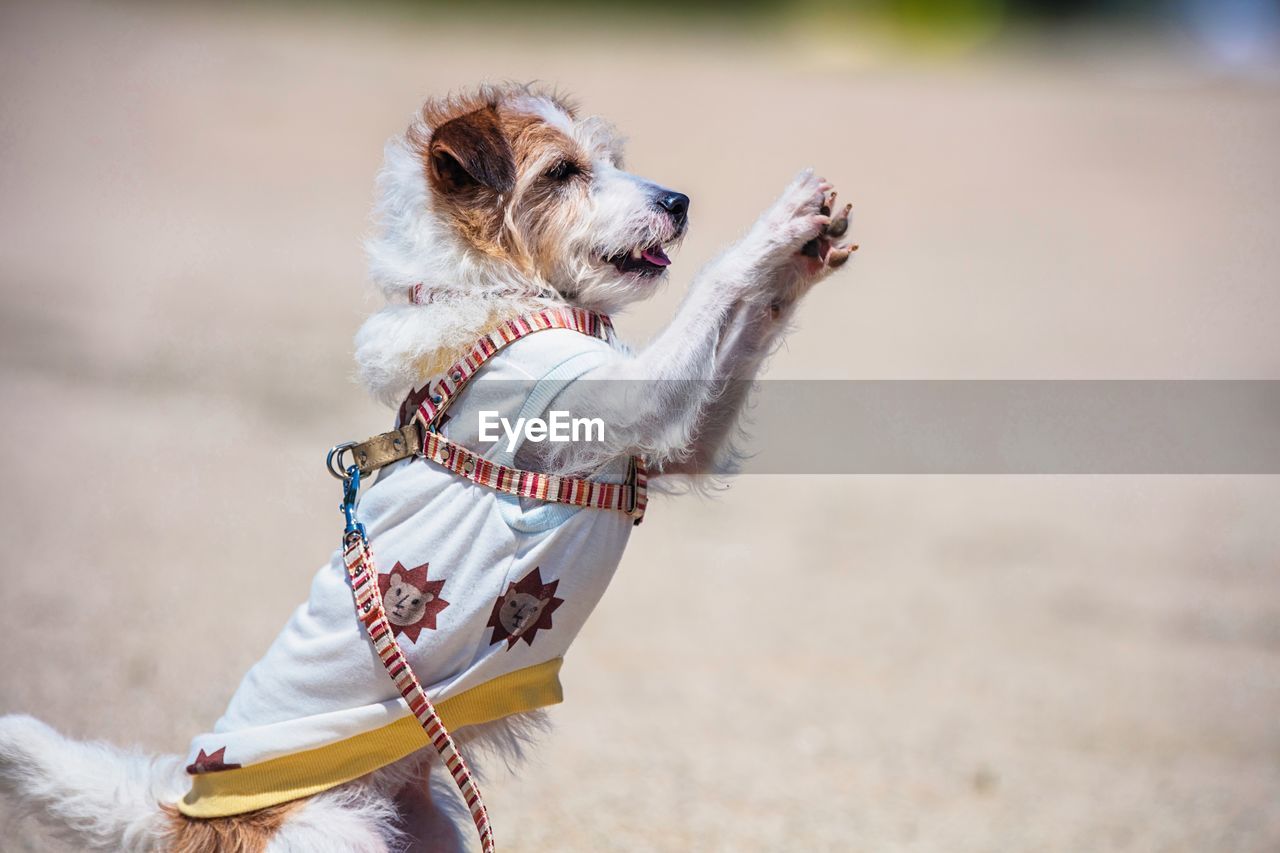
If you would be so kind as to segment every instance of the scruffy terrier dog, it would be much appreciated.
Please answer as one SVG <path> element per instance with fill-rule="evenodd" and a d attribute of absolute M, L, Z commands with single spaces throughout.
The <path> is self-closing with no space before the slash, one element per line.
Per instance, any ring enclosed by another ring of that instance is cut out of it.
<path fill-rule="evenodd" d="M 669 251 L 686 233 L 689 198 L 623 170 L 620 144 L 607 122 L 581 116 L 563 97 L 526 86 L 504 85 L 428 102 L 406 133 L 389 144 L 380 178 L 379 229 L 368 245 L 372 277 L 388 300 L 356 336 L 360 378 L 378 398 L 400 408 L 403 425 L 482 338 L 512 319 L 544 311 L 583 319 L 592 331 L 560 326 L 514 341 L 483 364 L 484 376 L 525 381 L 515 400 L 495 382 L 471 382 L 453 402 L 440 434 L 494 463 L 618 485 L 644 465 L 653 480 L 725 469 L 749 383 L 779 341 L 800 298 L 857 248 L 841 244 L 850 208 L 836 209 L 830 185 L 811 171 L 802 171 L 739 240 L 698 274 L 670 325 L 635 353 L 617 342 L 604 315 L 650 295 L 668 271 Z M 0 717 L 0 784 L 25 811 L 81 849 L 208 851 L 464 850 L 456 794 L 443 792 L 449 779 L 397 692 L 363 635 L 340 551 L 315 577 L 309 599 L 246 677 L 214 731 L 196 738 L 187 757 L 150 757 L 68 740 L 29 716 Z M 378 580 L 389 626 L 468 758 L 480 747 L 510 758 L 540 724 L 541 709 L 560 700 L 558 666 L 571 641 L 606 587 L 633 526 L 628 513 L 498 494 L 421 455 L 384 467 L 358 507 L 379 564 Z M 476 413 L 488 407 L 508 415 L 546 413 L 552 403 L 581 417 L 598 417 L 608 428 L 590 441 L 485 445 L 477 431 Z"/>

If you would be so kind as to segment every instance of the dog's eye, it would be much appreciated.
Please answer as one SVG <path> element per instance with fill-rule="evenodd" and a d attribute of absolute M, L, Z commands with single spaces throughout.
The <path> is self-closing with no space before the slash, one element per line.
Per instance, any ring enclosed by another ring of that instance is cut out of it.
<path fill-rule="evenodd" d="M 564 181 L 580 173 L 581 169 L 576 164 L 568 160 L 562 160 L 543 174 L 546 178 L 557 181 Z"/>

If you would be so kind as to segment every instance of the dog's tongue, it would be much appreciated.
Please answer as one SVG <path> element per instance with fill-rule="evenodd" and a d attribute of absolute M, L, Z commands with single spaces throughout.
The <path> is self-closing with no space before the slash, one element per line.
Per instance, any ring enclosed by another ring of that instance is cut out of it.
<path fill-rule="evenodd" d="M 653 247 L 655 248 L 646 249 L 642 251 L 643 258 L 654 265 L 665 267 L 672 263 L 661 247 Z"/>

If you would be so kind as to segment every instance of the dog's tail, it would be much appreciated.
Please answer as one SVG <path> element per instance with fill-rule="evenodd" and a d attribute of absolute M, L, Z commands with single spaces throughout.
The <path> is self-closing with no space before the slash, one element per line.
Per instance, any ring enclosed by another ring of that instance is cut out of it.
<path fill-rule="evenodd" d="M 159 804 L 175 802 L 181 795 L 183 776 L 179 756 L 155 757 L 119 750 L 106 744 L 77 742 L 64 737 L 37 719 L 24 715 L 0 716 L 0 789 L 21 814 L 35 819 L 50 832 L 72 842 L 79 849 L 144 851 L 158 848 L 165 834 L 165 816 Z"/>

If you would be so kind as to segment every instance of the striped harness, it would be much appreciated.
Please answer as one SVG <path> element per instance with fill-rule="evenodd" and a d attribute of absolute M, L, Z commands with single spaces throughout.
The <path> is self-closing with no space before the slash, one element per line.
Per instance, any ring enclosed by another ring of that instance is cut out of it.
<path fill-rule="evenodd" d="M 402 459 L 420 456 L 476 484 L 519 497 L 624 512 L 639 525 L 647 503 L 645 462 L 638 456 L 631 457 L 626 482 L 617 484 L 533 472 L 493 463 L 438 433 L 443 413 L 488 360 L 514 341 L 547 329 L 568 329 L 608 341 L 614 335 L 609 317 L 577 308 L 561 307 L 547 309 L 507 321 L 481 340 L 439 380 L 410 395 L 401 409 L 401 418 L 412 412 L 406 424 L 360 443 L 347 442 L 330 449 L 326 463 L 330 473 L 344 481 L 343 510 L 346 520 L 342 549 L 357 614 L 380 661 L 451 774 L 471 814 L 485 853 L 495 851 L 493 832 L 481 794 L 470 771 L 394 637 L 377 582 L 378 575 L 364 526 L 356 519 L 356 502 L 362 477 Z M 352 461 L 343 467 L 347 453 Z"/>

